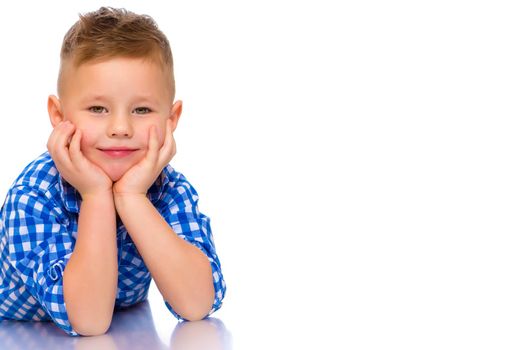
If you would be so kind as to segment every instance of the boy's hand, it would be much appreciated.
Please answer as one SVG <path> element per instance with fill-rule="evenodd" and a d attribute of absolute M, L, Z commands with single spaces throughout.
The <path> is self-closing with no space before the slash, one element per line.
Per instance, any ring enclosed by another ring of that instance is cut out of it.
<path fill-rule="evenodd" d="M 176 146 L 169 120 L 167 122 L 164 143 L 159 150 L 159 142 L 155 127 L 150 127 L 149 131 L 148 150 L 144 158 L 138 163 L 129 169 L 122 177 L 122 178 L 113 185 L 113 191 L 114 195 L 129 194 L 138 194 L 145 195 L 164 167 L 166 166 L 176 153 Z"/>
<path fill-rule="evenodd" d="M 80 149 L 81 135 L 81 131 L 74 126 L 71 122 L 67 121 L 60 123 L 55 127 L 50 136 L 47 145 L 48 150 L 58 170 L 64 179 L 79 191 L 82 197 L 93 195 L 98 195 L 106 192 L 111 193 L 112 187 L 112 181 L 103 170 L 84 157 Z"/>

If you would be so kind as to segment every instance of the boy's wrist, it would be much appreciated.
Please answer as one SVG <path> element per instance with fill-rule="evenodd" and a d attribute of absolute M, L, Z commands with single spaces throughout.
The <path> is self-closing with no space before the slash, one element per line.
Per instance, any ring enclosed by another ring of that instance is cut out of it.
<path fill-rule="evenodd" d="M 117 211 L 126 209 L 126 204 L 131 204 L 145 202 L 145 201 L 150 202 L 146 194 L 147 193 L 137 193 L 117 192 L 113 192 L 113 198 Z"/>
<path fill-rule="evenodd" d="M 80 193 L 81 197 L 82 197 L 82 201 L 109 201 L 113 202 L 114 201 L 113 194 L 111 190 L 106 190 L 108 191 L 99 191 Z"/>

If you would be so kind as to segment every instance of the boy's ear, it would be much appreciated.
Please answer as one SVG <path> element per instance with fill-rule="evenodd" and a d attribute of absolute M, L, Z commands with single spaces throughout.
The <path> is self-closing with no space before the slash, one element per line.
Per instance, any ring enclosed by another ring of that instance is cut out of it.
<path fill-rule="evenodd" d="M 176 128 L 180 117 L 182 112 L 182 101 L 178 100 L 172 105 L 169 118 L 171 122 L 171 128 L 174 132 Z"/>
<path fill-rule="evenodd" d="M 50 121 L 53 127 L 53 128 L 62 121 L 64 120 L 63 111 L 62 113 L 61 103 L 59 99 L 55 96 L 51 94 L 48 98 L 48 102 L 47 104 Z"/>

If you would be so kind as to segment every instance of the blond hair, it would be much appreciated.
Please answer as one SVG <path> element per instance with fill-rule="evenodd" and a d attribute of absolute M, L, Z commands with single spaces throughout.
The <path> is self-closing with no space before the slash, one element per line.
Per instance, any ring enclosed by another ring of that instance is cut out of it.
<path fill-rule="evenodd" d="M 156 23 L 149 15 L 138 15 L 130 11 L 108 7 L 101 7 L 99 10 L 79 15 L 79 19 L 68 31 L 64 37 L 60 55 L 61 61 L 58 83 L 58 91 L 60 95 L 61 83 L 65 63 L 71 63 L 74 68 L 88 62 L 97 62 L 119 57 L 132 58 L 142 58 L 159 64 L 164 69 L 168 79 L 170 92 L 173 99 L 175 92 L 175 86 L 173 68 L 173 57 L 168 39 L 159 29 Z"/>

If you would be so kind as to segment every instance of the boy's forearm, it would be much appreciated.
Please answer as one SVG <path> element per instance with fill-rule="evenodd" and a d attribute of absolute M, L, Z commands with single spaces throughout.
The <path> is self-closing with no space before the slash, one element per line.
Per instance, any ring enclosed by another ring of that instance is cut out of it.
<path fill-rule="evenodd" d="M 116 215 L 112 193 L 100 196 L 84 198 L 81 205 L 78 222 L 78 231 L 76 243 L 71 257 L 66 266 L 63 277 L 64 289 L 64 297 L 68 317 L 73 328 L 78 333 L 84 335 L 98 335 L 106 332 L 111 322 L 116 294 L 118 275 L 118 268 L 116 238 Z"/>
<path fill-rule="evenodd" d="M 213 304 L 214 296 L 214 290 L 211 266 L 209 260 L 203 252 L 177 235 L 163 218 L 145 195 L 115 195 L 115 206 L 120 217 L 155 281 L 164 298 L 179 315 L 189 320 L 200 320 L 208 314 Z"/>

